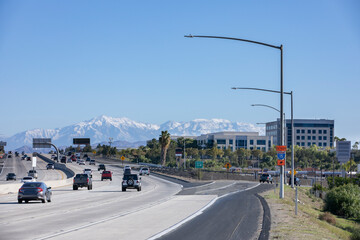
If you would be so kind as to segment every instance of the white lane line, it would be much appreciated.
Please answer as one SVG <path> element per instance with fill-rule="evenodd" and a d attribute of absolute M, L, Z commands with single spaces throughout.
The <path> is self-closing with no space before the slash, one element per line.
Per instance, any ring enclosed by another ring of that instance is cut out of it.
<path fill-rule="evenodd" d="M 213 184 L 217 182 L 216 181 L 212 181 L 214 182 L 211 182 L 207 184 L 196 186 L 183 189 L 186 190 L 196 188 L 205 187 Z"/>
<path fill-rule="evenodd" d="M 221 187 L 212 189 L 208 189 L 196 192 L 197 193 L 201 193 L 209 191 L 214 191 L 224 189 L 232 186 L 236 184 L 238 182 L 232 182 L 234 183 Z"/>
<path fill-rule="evenodd" d="M 218 200 L 224 197 L 234 194 L 252 189 L 260 185 L 260 183 L 257 183 L 257 184 L 249 188 L 240 190 L 235 192 L 230 193 L 223 195 L 224 196 L 214 198 L 213 200 L 201 209 L 193 214 L 187 218 L 167 229 L 147 239 L 150 240 L 154 240 L 159 238 L 170 232 L 175 230 L 187 222 L 202 214 L 205 210 L 211 206 Z"/>

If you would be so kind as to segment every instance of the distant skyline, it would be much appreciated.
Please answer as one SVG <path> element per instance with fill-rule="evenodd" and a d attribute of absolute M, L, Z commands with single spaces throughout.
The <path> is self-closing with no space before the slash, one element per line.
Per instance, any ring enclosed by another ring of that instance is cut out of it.
<path fill-rule="evenodd" d="M 335 135 L 354 141 L 360 141 L 360 113 L 357 109 L 360 83 L 360 2 L 356 0 L 291 1 L 192 1 L 171 2 L 167 1 L 80 1 L 58 0 L 20 1 L 2 0 L 0 6 L 0 73 L 2 109 L 3 116 L 0 120 L 0 137 L 10 136 L 23 131 L 37 128 L 50 129 L 63 127 L 102 115 L 114 117 L 126 117 L 135 121 L 160 124 L 169 120 L 181 122 L 196 119 L 224 119 L 234 122 L 253 123 L 274 121 L 280 115 L 273 110 L 261 107 L 251 107 L 251 104 L 267 104 L 279 109 L 279 96 L 275 94 L 250 91 L 231 90 L 231 87 L 253 87 L 280 90 L 280 55 L 278 50 L 248 43 L 213 39 L 193 39 L 183 38 L 186 34 L 223 36 L 248 39 L 276 45 L 284 44 L 284 91 L 294 91 L 294 118 L 305 119 L 335 119 Z M 290 98 L 284 95 L 286 118 L 290 118 Z"/>

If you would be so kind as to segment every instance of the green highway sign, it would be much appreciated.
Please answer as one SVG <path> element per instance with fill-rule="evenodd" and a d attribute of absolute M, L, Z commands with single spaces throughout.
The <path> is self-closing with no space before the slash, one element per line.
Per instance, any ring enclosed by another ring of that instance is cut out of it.
<path fill-rule="evenodd" d="M 195 168 L 203 168 L 203 162 L 201 161 L 196 161 L 195 164 Z"/>

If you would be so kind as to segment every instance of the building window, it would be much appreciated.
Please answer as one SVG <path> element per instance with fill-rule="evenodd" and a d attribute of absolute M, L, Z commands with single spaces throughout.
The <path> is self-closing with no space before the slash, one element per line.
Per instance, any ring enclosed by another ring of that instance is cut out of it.
<path fill-rule="evenodd" d="M 301 133 L 304 134 L 305 132 L 304 128 L 303 130 L 302 128 Z"/>
<path fill-rule="evenodd" d="M 300 133 L 300 129 L 297 129 L 296 132 L 297 133 L 299 134 Z"/>
<path fill-rule="evenodd" d="M 308 141 L 307 146 L 311 146 L 311 142 L 309 142 Z"/>
<path fill-rule="evenodd" d="M 308 130 L 307 133 L 310 134 L 311 134 L 311 130 Z"/>
<path fill-rule="evenodd" d="M 301 140 L 305 140 L 305 136 L 301 136 Z"/>
<path fill-rule="evenodd" d="M 327 145 L 326 141 L 325 143 L 324 141 L 323 146 L 326 147 Z"/>
<path fill-rule="evenodd" d="M 296 139 L 299 140 L 300 140 L 300 136 L 296 136 Z"/>
<path fill-rule="evenodd" d="M 300 146 L 300 142 L 297 142 L 296 145 Z"/>
<path fill-rule="evenodd" d="M 323 140 L 327 140 L 327 136 L 323 136 Z"/>
<path fill-rule="evenodd" d="M 254 140 L 250 140 L 250 145 L 253 145 L 254 144 Z"/>
<path fill-rule="evenodd" d="M 322 144 L 323 143 L 319 142 L 319 146 L 322 146 Z"/>
<path fill-rule="evenodd" d="M 316 145 L 316 142 L 313 142 L 312 145 Z"/>
<path fill-rule="evenodd" d="M 312 136 L 312 140 L 316 140 L 316 136 Z"/>
<path fill-rule="evenodd" d="M 217 139 L 217 144 L 226 144 L 226 139 Z"/>
<path fill-rule="evenodd" d="M 327 134 L 327 130 L 324 130 L 323 133 L 326 134 Z"/>
<path fill-rule="evenodd" d="M 305 142 L 301 142 L 301 146 L 305 146 Z"/>
<path fill-rule="evenodd" d="M 315 134 L 316 134 L 316 130 L 312 130 L 312 133 Z"/>
<path fill-rule="evenodd" d="M 307 140 L 311 140 L 311 136 L 307 136 Z"/>
<path fill-rule="evenodd" d="M 231 138 L 229 141 L 229 144 L 233 144 L 233 140 Z"/>
<path fill-rule="evenodd" d="M 322 134 L 322 130 L 318 130 L 319 134 Z"/>
<path fill-rule="evenodd" d="M 261 148 L 259 147 L 257 147 L 257 150 L 261 150 Z"/>
<path fill-rule="evenodd" d="M 322 140 L 322 136 L 319 136 L 319 140 Z"/>
<path fill-rule="evenodd" d="M 262 147 L 262 151 L 265 152 L 266 152 L 266 148 L 264 147 Z"/>
<path fill-rule="evenodd" d="M 269 140 L 268 143 L 268 147 L 271 148 L 271 140 Z"/>
<path fill-rule="evenodd" d="M 250 146 L 250 150 L 253 150 L 255 148 L 251 147 Z"/>
<path fill-rule="evenodd" d="M 257 145 L 266 145 L 266 140 L 257 140 Z"/>

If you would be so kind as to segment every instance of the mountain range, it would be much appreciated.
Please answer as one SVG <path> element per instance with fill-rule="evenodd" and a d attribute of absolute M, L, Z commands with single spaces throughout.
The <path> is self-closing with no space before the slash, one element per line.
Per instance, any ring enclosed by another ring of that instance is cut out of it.
<path fill-rule="evenodd" d="M 115 118 L 103 115 L 95 118 L 61 128 L 53 129 L 34 129 L 18 133 L 10 137 L 0 139 L 7 142 L 6 150 L 13 150 L 27 146 L 32 146 L 32 138 L 51 138 L 54 145 L 61 146 L 67 146 L 72 145 L 72 138 L 90 138 L 92 145 L 99 143 L 107 143 L 110 137 L 113 138 L 113 146 L 122 147 L 134 147 L 144 145 L 146 141 L 154 138 L 158 138 L 162 131 L 167 130 L 171 135 L 180 136 L 200 136 L 200 135 L 214 132 L 227 131 L 252 132 L 259 132 L 260 135 L 264 135 L 264 128 L 253 125 L 255 124 L 236 122 L 232 122 L 228 120 L 220 119 L 197 119 L 187 122 L 181 122 L 169 121 L 160 125 L 147 123 L 137 122 L 127 118 Z"/>

